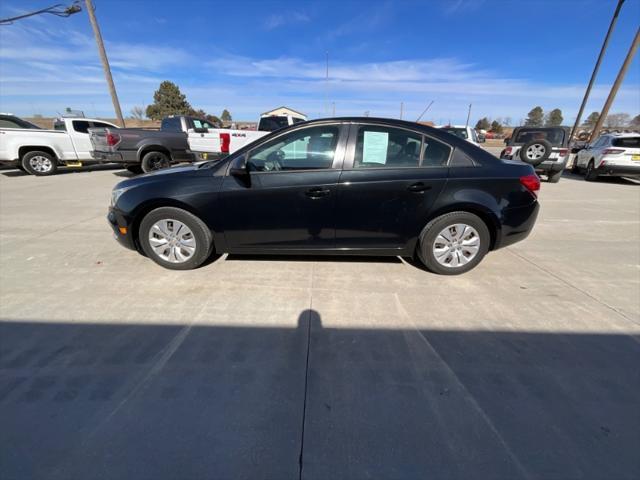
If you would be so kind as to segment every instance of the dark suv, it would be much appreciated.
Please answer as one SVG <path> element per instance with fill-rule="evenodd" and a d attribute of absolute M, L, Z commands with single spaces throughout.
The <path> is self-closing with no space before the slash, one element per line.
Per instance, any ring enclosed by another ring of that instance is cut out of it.
<path fill-rule="evenodd" d="M 501 152 L 500 159 L 518 159 L 533 166 L 536 172 L 546 175 L 549 183 L 558 183 L 565 168 L 569 157 L 569 143 L 570 129 L 566 127 L 525 127 L 515 127 L 511 137 L 505 140 L 506 148 Z"/>
<path fill-rule="evenodd" d="M 117 239 L 124 246 L 141 251 L 163 267 L 174 269 L 198 268 L 213 252 L 240 254 L 350 254 L 418 257 L 429 270 L 442 274 L 459 274 L 474 268 L 488 252 L 524 239 L 533 227 L 538 209 L 536 193 L 540 185 L 532 167 L 523 163 L 503 161 L 471 143 L 443 131 L 414 123 L 395 120 L 364 118 L 338 118 L 299 123 L 256 140 L 222 160 L 164 170 L 120 182 L 114 189 L 108 218 Z"/>

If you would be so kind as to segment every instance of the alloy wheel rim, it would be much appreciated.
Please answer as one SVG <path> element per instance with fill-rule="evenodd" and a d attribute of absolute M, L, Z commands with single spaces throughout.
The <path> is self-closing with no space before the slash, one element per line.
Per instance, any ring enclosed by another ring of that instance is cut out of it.
<path fill-rule="evenodd" d="M 151 248 L 158 257 L 165 261 L 178 264 L 186 262 L 193 257 L 196 250 L 196 240 L 192 232 L 186 224 L 174 219 L 163 219 L 154 223 L 150 229 L 148 237 Z"/>
<path fill-rule="evenodd" d="M 168 161 L 167 161 L 165 157 L 158 155 L 151 158 L 151 169 L 154 170 L 165 168 L 170 165 Z"/>
<path fill-rule="evenodd" d="M 39 155 L 32 157 L 29 161 L 31 168 L 36 171 L 41 173 L 45 173 L 51 170 L 53 165 L 51 160 L 49 158 Z"/>
<path fill-rule="evenodd" d="M 529 159 L 535 160 L 540 158 L 544 155 L 545 151 L 545 147 L 543 145 L 539 144 L 535 144 L 528 147 L 526 154 Z"/>
<path fill-rule="evenodd" d="M 441 265 L 448 268 L 455 268 L 463 266 L 472 261 L 477 255 L 480 249 L 480 238 L 477 230 L 473 227 L 466 224 L 453 224 L 443 229 L 437 236 L 432 247 L 433 254 L 437 262 Z"/>

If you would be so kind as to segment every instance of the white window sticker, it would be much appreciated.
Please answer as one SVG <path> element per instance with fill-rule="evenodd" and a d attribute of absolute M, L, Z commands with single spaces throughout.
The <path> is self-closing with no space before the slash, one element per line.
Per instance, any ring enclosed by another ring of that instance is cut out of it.
<path fill-rule="evenodd" d="M 364 131 L 364 137 L 363 156 L 362 163 L 376 163 L 384 165 L 386 163 L 389 137 L 388 132 L 378 132 Z"/>

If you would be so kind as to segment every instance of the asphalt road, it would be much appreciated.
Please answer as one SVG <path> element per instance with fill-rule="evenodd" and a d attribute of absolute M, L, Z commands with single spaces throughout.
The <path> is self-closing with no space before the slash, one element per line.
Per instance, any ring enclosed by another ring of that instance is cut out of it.
<path fill-rule="evenodd" d="M 477 269 L 461 277 L 438 277 L 399 259 L 224 257 L 197 271 L 172 273 L 117 245 L 104 218 L 111 188 L 126 172 L 105 168 L 43 178 L 29 177 L 12 170 L 0 174 L 0 479 L 15 479 L 427 479 L 640 479 L 640 186 L 622 179 L 588 183 L 568 174 L 559 184 L 542 184 L 540 221 L 527 241 L 489 255 Z"/>

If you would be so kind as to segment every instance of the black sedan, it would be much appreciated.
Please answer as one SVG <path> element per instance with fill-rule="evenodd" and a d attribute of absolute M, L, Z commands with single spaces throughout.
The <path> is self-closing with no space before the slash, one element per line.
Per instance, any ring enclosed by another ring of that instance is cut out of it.
<path fill-rule="evenodd" d="M 445 132 L 415 123 L 389 119 L 340 118 L 308 121 L 269 134 L 220 161 L 177 167 L 125 180 L 114 187 L 108 219 L 120 244 L 143 253 L 167 269 L 191 269 L 200 266 L 213 252 L 240 254 L 327 254 L 417 256 L 430 271 L 442 274 L 459 274 L 474 268 L 488 252 L 526 238 L 534 225 L 539 207 L 536 196 L 540 183 L 531 166 L 521 162 L 500 160 L 482 149 Z"/>

